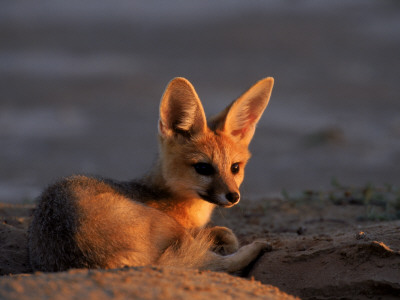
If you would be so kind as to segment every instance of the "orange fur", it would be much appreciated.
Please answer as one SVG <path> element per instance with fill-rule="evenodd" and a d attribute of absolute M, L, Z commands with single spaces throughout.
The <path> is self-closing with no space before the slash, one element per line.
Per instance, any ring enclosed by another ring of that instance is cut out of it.
<path fill-rule="evenodd" d="M 198 196 L 193 189 L 205 190 L 210 185 L 215 185 L 215 192 L 221 194 L 225 194 L 231 191 L 239 192 L 239 187 L 243 180 L 244 176 L 244 172 L 242 171 L 235 176 L 230 172 L 230 167 L 233 163 L 238 162 L 243 170 L 249 158 L 250 154 L 246 145 L 236 144 L 221 131 L 216 134 L 209 129 L 207 129 L 206 133 L 198 137 L 192 139 L 191 143 L 181 144 L 177 144 L 170 141 L 162 141 L 160 146 L 162 152 L 161 156 L 162 162 L 162 166 L 156 171 L 163 174 L 154 175 L 154 179 L 161 177 L 166 182 L 159 182 L 156 184 L 169 186 L 175 197 L 154 201 L 149 201 L 148 205 L 164 211 L 175 218 L 178 222 L 186 228 L 201 227 L 205 226 L 209 221 L 212 211 L 216 205 L 205 201 Z M 201 178 L 193 169 L 192 165 L 199 161 L 213 164 L 219 172 L 211 181 L 206 178 Z"/>

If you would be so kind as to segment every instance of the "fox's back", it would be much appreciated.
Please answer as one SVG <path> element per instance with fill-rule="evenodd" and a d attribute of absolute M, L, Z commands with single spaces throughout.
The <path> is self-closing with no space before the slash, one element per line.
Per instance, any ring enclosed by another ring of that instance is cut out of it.
<path fill-rule="evenodd" d="M 160 211 L 147 206 L 136 200 L 143 200 L 153 195 L 154 191 L 149 192 L 143 184 L 132 182 L 123 182 L 80 176 L 73 176 L 61 180 L 47 188 L 40 197 L 30 228 L 29 243 L 31 264 L 34 270 L 51 271 L 65 270 L 71 268 L 108 268 L 122 266 L 121 258 L 114 262 L 112 257 L 119 256 L 123 252 L 129 250 L 144 254 L 137 256 L 134 263 L 127 252 L 126 260 L 137 265 L 153 264 L 154 257 L 160 256 L 160 249 L 168 248 L 170 239 L 178 239 L 183 230 L 176 221 Z"/>

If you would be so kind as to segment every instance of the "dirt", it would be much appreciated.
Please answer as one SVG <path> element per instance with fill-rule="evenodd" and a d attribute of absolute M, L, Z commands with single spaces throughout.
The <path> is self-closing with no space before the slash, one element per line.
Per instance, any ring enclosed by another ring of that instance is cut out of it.
<path fill-rule="evenodd" d="M 250 281 L 220 273 L 206 272 L 173 268 L 142 267 L 138 268 L 133 267 L 119 270 L 71 270 L 67 272 L 52 274 L 36 274 L 32 276 L 21 275 L 1 279 L 0 299 L 41 299 L 49 297 L 53 299 L 64 299 L 69 298 L 82 299 L 201 299 L 221 298 L 219 297 L 242 299 L 295 299 L 282 292 L 276 287 L 264 285 L 257 281 Z"/>
<path fill-rule="evenodd" d="M 292 299 L 289 294 L 304 299 L 367 299 L 374 298 L 395 299 L 400 293 L 400 221 L 372 221 L 365 218 L 367 207 L 356 201 L 299 200 L 276 198 L 266 198 L 256 201 L 244 200 L 236 207 L 229 209 L 217 209 L 214 214 L 213 223 L 228 226 L 236 232 L 243 245 L 255 239 L 264 239 L 270 242 L 273 248 L 241 274 L 231 275 L 220 273 L 151 266 L 140 268 L 135 267 L 116 270 L 74 270 L 58 273 L 31 273 L 26 248 L 26 232 L 33 206 L 0 204 L 0 275 L 0 299 L 32 299 L 32 294 L 38 299 L 50 296 L 75 298 L 79 299 L 92 298 L 119 298 L 134 297 L 142 299 L 201 299 L 215 297 L 242 299 Z"/>

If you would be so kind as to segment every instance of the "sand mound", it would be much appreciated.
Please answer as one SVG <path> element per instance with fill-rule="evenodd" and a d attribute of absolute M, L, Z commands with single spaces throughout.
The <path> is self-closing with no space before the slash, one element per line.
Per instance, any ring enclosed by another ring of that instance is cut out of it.
<path fill-rule="evenodd" d="M 56 299 L 112 299 L 119 298 L 128 299 L 215 299 L 219 298 L 252 299 L 296 299 L 281 292 L 278 288 L 264 285 L 259 282 L 247 280 L 222 273 L 208 272 L 200 272 L 196 270 L 148 267 L 113 270 L 71 270 L 67 272 L 30 275 L 19 275 L 0 279 L 0 299 L 43 299 L 47 298 Z"/>
<path fill-rule="evenodd" d="M 365 227 L 361 230 L 344 234 L 324 235 L 305 237 L 284 237 L 280 239 L 280 245 L 278 249 L 263 256 L 251 271 L 249 275 L 262 282 L 276 286 L 289 293 L 297 295 L 303 298 L 343 298 L 356 299 L 362 297 L 384 297 L 385 299 L 396 298 L 400 295 L 400 222 L 394 222 Z"/>

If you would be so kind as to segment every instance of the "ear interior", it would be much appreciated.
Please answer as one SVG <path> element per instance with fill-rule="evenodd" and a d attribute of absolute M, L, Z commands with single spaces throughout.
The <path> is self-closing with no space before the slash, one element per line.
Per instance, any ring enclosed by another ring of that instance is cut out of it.
<path fill-rule="evenodd" d="M 196 135 L 204 131 L 206 127 L 206 120 L 203 108 L 195 90 L 191 83 L 187 80 L 183 78 L 174 78 L 168 85 L 163 95 L 160 106 L 159 133 L 164 136 L 169 136 L 177 134 L 187 137 Z"/>
<path fill-rule="evenodd" d="M 224 131 L 231 135 L 236 141 L 249 144 L 254 134 L 256 125 L 261 117 L 268 104 L 272 90 L 274 82 L 273 78 L 269 77 L 259 81 L 235 101 L 220 114 L 213 119 L 210 123 L 210 126 L 214 129 L 219 129 Z"/>

